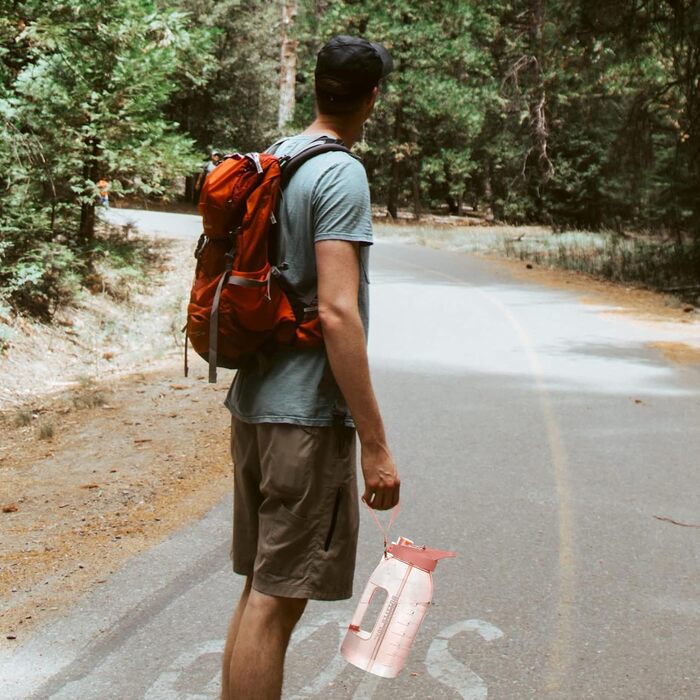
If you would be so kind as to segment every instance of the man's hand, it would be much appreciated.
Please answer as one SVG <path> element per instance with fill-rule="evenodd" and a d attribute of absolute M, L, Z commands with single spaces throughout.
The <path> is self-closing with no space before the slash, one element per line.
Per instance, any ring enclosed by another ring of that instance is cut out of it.
<path fill-rule="evenodd" d="M 361 447 L 361 463 L 365 486 L 365 491 L 362 498 L 372 509 L 383 510 L 391 509 L 399 503 L 400 491 L 400 482 L 392 454 L 386 446 L 380 445 L 375 447 Z"/>

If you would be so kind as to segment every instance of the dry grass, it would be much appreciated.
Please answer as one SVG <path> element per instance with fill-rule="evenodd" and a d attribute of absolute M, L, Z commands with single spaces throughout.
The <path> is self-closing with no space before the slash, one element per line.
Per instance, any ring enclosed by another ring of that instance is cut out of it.
<path fill-rule="evenodd" d="M 53 438 L 55 434 L 55 425 L 52 419 L 48 417 L 43 417 L 38 420 L 36 428 L 36 435 L 39 440 L 49 440 Z"/>
<path fill-rule="evenodd" d="M 596 234 L 572 232 L 561 234 L 554 234 L 541 239 L 505 240 L 503 246 L 503 253 L 507 256 L 548 266 L 580 272 L 616 282 L 637 284 L 659 291 L 672 292 L 682 299 L 695 304 L 700 304 L 700 241 L 681 242 L 649 237 L 623 237 L 617 234 Z"/>
<path fill-rule="evenodd" d="M 633 237 L 607 232 L 568 231 L 555 233 L 551 228 L 538 226 L 473 226 L 465 227 L 375 224 L 378 239 L 397 239 L 436 248 L 443 248 L 456 251 L 495 254 L 551 267 L 581 272 L 603 279 L 641 286 L 660 291 L 670 291 L 690 303 L 700 304 L 700 241 L 677 242 L 655 237 L 637 236 Z"/>
<path fill-rule="evenodd" d="M 74 391 L 71 398 L 73 406 L 76 408 L 89 409 L 101 407 L 107 402 L 103 391 L 95 385 L 94 379 L 90 377 L 79 377 L 79 385 Z"/>
<path fill-rule="evenodd" d="M 133 273 L 124 268 L 114 278 L 95 280 L 96 288 L 80 293 L 74 308 L 62 311 L 50 326 L 18 317 L 11 320 L 14 334 L 7 350 L 0 354 L 0 374 L 4 377 L 0 387 L 0 410 L 17 407 L 32 407 L 33 398 L 41 394 L 62 392 L 69 387 L 75 387 L 75 405 L 98 408 L 104 402 L 99 393 L 82 377 L 98 383 L 112 376 L 135 371 L 180 354 L 182 350 L 182 329 L 193 267 L 192 244 L 187 241 L 167 241 L 168 250 L 160 249 L 148 273 Z"/>
<path fill-rule="evenodd" d="M 387 240 L 396 239 L 436 248 L 443 248 L 461 252 L 502 252 L 505 241 L 520 237 L 541 237 L 551 235 L 551 229 L 537 226 L 523 226 L 519 227 L 495 225 L 452 226 L 421 224 L 407 224 L 395 225 L 383 223 L 374 223 L 374 229 L 379 240 Z"/>
<path fill-rule="evenodd" d="M 26 408 L 20 408 L 15 411 L 13 418 L 12 423 L 16 428 L 26 427 L 30 425 L 33 419 L 33 413 L 30 409 Z"/>

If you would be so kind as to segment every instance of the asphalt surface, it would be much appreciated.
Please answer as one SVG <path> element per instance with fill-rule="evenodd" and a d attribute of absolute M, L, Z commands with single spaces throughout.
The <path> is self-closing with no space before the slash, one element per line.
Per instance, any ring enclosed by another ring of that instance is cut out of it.
<path fill-rule="evenodd" d="M 435 597 L 403 673 L 395 680 L 378 679 L 344 663 L 337 650 L 362 588 L 381 555 L 381 537 L 368 513 L 363 513 L 354 601 L 310 604 L 288 655 L 284 698 L 584 698 L 645 699 L 700 698 L 700 528 L 671 523 L 700 524 L 700 369 L 670 364 L 649 342 L 682 340 L 689 327 L 653 326 L 582 303 L 572 294 L 513 280 L 504 268 L 467 255 L 379 242 L 372 252 L 372 306 L 370 351 L 375 383 L 402 478 L 402 508 L 392 532 L 428 546 L 458 551 L 458 558 L 440 562 L 434 575 Z M 228 499 L 204 517 L 129 563 L 81 601 L 75 609 L 45 627 L 10 656 L 0 657 L 0 698 L 195 700 L 217 698 L 219 661 L 228 619 L 243 582 L 231 573 L 228 557 L 230 510 Z M 198 233 L 194 220 L 170 218 L 161 226 L 155 213 L 145 227 L 187 237 Z"/>

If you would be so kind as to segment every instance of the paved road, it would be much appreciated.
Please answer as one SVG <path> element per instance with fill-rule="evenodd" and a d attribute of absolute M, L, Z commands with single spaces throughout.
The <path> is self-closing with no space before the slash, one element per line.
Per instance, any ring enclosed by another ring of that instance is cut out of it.
<path fill-rule="evenodd" d="M 647 343 L 676 340 L 698 331 L 688 326 L 651 326 L 580 303 L 572 294 L 515 281 L 500 267 L 464 255 L 380 242 L 373 251 L 371 353 L 376 384 L 403 479 L 403 507 L 393 532 L 434 547 L 457 550 L 459 558 L 440 563 L 435 576 L 435 600 L 400 678 L 382 681 L 345 664 L 336 652 L 354 602 L 311 604 L 290 652 L 285 698 L 431 698 L 694 699 L 700 698 L 700 530 L 653 517 L 659 516 L 690 524 L 700 524 L 700 369 L 672 365 Z M 11 657 L 0 658 L 2 698 L 201 700 L 217 697 L 219 655 L 231 606 L 242 585 L 230 572 L 227 557 L 230 511 L 227 500 L 205 517 L 131 562 L 63 618 L 44 628 Z M 368 515 L 364 515 L 355 588 L 358 593 L 381 554 L 381 537 Z"/>

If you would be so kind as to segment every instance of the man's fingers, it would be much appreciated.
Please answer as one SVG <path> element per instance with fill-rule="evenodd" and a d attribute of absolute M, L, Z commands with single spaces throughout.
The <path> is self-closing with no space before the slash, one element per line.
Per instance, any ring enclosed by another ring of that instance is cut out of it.
<path fill-rule="evenodd" d="M 362 499 L 372 508 L 376 510 L 387 510 L 393 508 L 399 501 L 399 485 L 395 486 L 381 486 L 373 489 L 367 488 Z"/>
<path fill-rule="evenodd" d="M 385 490 L 383 488 L 377 492 L 373 507 L 378 510 L 385 510 L 390 507 L 388 503 L 387 495 Z"/>

